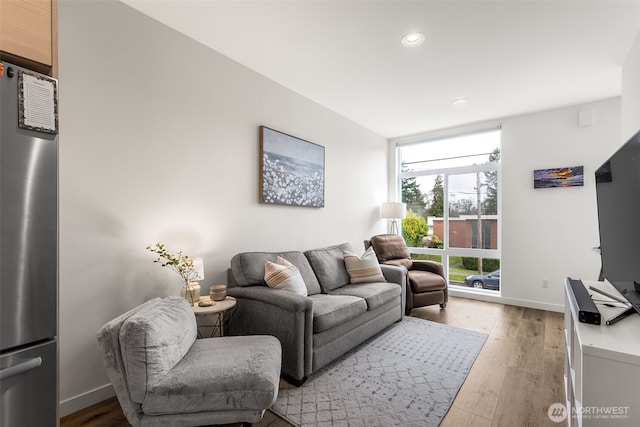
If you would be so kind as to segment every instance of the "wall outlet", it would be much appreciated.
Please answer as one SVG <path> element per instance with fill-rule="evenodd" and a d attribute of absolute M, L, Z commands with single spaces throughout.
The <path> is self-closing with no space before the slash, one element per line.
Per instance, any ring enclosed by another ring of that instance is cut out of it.
<path fill-rule="evenodd" d="M 549 286 L 549 280 L 547 279 L 542 279 L 542 288 L 548 288 Z"/>

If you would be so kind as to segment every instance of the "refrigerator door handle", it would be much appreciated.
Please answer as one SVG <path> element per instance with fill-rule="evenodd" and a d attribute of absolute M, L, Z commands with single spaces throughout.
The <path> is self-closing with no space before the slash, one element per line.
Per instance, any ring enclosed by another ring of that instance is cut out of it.
<path fill-rule="evenodd" d="M 7 368 L 0 370 L 0 380 L 5 380 L 41 366 L 42 364 L 42 357 L 37 357 L 29 360 Z"/>

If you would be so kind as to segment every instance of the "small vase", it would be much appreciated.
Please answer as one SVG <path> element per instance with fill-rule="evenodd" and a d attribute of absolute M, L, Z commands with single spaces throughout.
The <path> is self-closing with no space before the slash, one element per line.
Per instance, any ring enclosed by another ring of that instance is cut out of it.
<path fill-rule="evenodd" d="M 190 282 L 189 284 L 184 286 L 181 290 L 181 296 L 186 299 L 189 304 L 193 305 L 200 300 L 200 285 L 196 282 Z"/>

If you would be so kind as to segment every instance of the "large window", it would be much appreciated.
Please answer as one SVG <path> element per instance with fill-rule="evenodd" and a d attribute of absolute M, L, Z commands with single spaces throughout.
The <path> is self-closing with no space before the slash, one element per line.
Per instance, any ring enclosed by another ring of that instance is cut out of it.
<path fill-rule="evenodd" d="M 402 232 L 414 259 L 432 259 L 444 264 L 449 284 L 455 286 L 461 286 L 500 291 L 500 129 L 489 131 L 398 146 L 398 156 L 400 165 L 399 182 L 403 202 L 407 203 L 407 216 L 402 222 Z"/>

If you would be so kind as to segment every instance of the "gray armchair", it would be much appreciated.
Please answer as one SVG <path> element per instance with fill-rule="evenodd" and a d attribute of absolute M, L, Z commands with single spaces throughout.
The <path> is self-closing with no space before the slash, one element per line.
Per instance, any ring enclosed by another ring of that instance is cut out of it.
<path fill-rule="evenodd" d="M 275 402 L 278 390 L 281 362 L 281 345 L 273 336 L 226 337 L 203 339 L 196 339 L 197 327 L 193 310 L 183 297 L 170 297 L 165 299 L 155 298 L 105 324 L 98 332 L 98 344 L 103 353 L 106 369 L 126 418 L 134 426 L 198 426 L 215 424 L 248 423 L 260 420 L 265 410 Z"/>
<path fill-rule="evenodd" d="M 448 286 L 442 264 L 437 262 L 425 260 L 416 261 L 411 259 L 407 245 L 403 237 L 395 234 L 384 234 L 374 236 L 369 240 L 364 240 L 365 249 L 372 245 L 380 264 L 400 266 L 407 269 L 407 287 L 405 312 L 408 316 L 413 308 L 439 304 L 442 309 L 446 308 L 448 300 Z"/>

